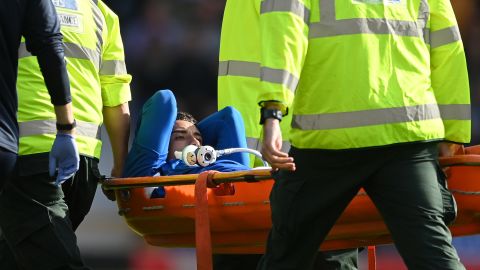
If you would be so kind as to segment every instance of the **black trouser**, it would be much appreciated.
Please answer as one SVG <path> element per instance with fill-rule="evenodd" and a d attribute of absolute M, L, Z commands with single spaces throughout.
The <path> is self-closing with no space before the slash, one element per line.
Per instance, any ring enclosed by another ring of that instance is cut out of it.
<path fill-rule="evenodd" d="M 14 170 L 17 158 L 17 154 L 14 153 L 6 150 L 0 147 L 0 192 L 2 191 L 3 187 L 7 181 L 9 181 L 10 178 Z"/>
<path fill-rule="evenodd" d="M 313 269 L 318 270 L 353 270 L 358 269 L 358 249 L 346 249 L 344 250 L 326 251 L 318 252 L 315 261 Z M 262 256 L 262 254 L 215 254 L 213 258 L 213 270 L 255 270 L 258 263 Z"/>
<path fill-rule="evenodd" d="M 64 195 L 61 188 L 55 186 L 53 178 L 49 177 L 48 172 L 39 173 L 33 169 L 34 175 L 28 175 L 28 162 L 23 163 L 19 160 L 19 176 L 14 177 L 11 182 L 6 185 L 3 193 L 0 197 L 0 223 L 3 233 L 0 243 L 0 269 L 46 269 L 88 269 L 83 263 L 76 241 L 76 237 L 69 216 L 68 208 L 63 198 Z M 72 212 L 76 225 L 82 220 L 90 207 L 94 195 L 89 195 L 90 190 L 77 188 L 78 192 L 88 191 L 82 194 L 75 194 L 74 199 L 78 196 L 85 196 L 88 203 L 83 200 L 72 199 L 72 209 L 81 209 L 77 212 Z M 82 173 L 87 172 L 90 177 L 92 170 L 86 168 L 90 168 L 92 164 L 92 158 L 81 157 L 79 174 L 66 182 L 73 180 L 71 192 L 76 188 L 84 185 L 89 186 L 91 180 L 82 180 Z M 77 206 L 77 201 L 81 201 L 80 205 L 89 205 L 87 210 Z M 45 159 L 41 159 L 36 161 L 43 166 L 36 166 L 44 168 Z"/>
<path fill-rule="evenodd" d="M 68 207 L 73 230 L 75 231 L 87 215 L 91 208 L 98 184 L 101 177 L 98 167 L 98 161 L 97 159 L 81 156 L 79 169 L 71 181 L 67 181 L 62 184 L 62 187 L 65 197 L 64 199 Z"/>
<path fill-rule="evenodd" d="M 437 162 L 438 152 L 436 143 L 418 143 L 368 149 L 344 151 L 310 150 L 291 149 L 290 154 L 296 162 L 296 172 L 282 171 L 274 175 L 275 182 L 270 196 L 273 226 L 269 234 L 266 253 L 257 269 L 283 270 L 288 269 L 307 270 L 312 268 L 317 249 L 343 211 L 362 186 L 378 209 L 391 233 L 395 244 L 408 269 L 464 269 L 451 242 L 451 235 L 443 220 L 445 211 L 439 178 L 445 177 Z"/>

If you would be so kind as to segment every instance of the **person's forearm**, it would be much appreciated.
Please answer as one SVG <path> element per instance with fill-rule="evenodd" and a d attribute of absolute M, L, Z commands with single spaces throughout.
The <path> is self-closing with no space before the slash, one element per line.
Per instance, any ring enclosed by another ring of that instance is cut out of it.
<path fill-rule="evenodd" d="M 74 122 L 74 118 L 73 111 L 72 103 L 71 102 L 64 105 L 62 105 L 54 106 L 57 122 L 59 124 L 71 124 Z M 66 131 L 61 131 L 64 132 L 62 133 L 73 134 L 74 130 L 73 128 L 72 130 Z"/>
<path fill-rule="evenodd" d="M 37 57 L 40 68 L 44 77 L 45 84 L 51 97 L 51 101 L 53 105 L 63 105 L 68 103 L 72 101 L 70 90 L 69 79 L 64 58 L 63 57 L 63 51 L 58 51 L 51 49 L 47 50 Z"/>
<path fill-rule="evenodd" d="M 128 144 L 130 129 L 130 114 L 129 110 L 128 103 L 123 104 L 118 106 L 112 107 L 104 107 L 103 109 L 104 123 L 108 133 L 111 144 L 113 155 L 113 161 L 112 176 L 116 177 L 120 177 L 122 173 L 126 157 L 128 153 Z"/>
<path fill-rule="evenodd" d="M 25 21 L 24 28 L 22 33 L 25 37 L 27 49 L 32 55 L 37 56 L 38 63 L 46 84 L 53 105 L 64 105 L 71 102 L 71 97 L 69 81 L 64 54 L 63 36 L 60 31 L 60 23 L 54 6 L 51 1 L 33 1 L 29 2 L 30 6 L 30 12 Z"/>

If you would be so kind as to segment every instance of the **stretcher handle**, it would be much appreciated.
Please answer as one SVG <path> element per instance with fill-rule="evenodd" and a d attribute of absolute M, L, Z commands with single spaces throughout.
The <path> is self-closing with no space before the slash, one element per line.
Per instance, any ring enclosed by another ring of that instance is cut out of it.
<path fill-rule="evenodd" d="M 440 157 L 439 162 L 442 167 L 461 166 L 480 166 L 480 145 L 473 146 L 465 147 L 462 146 L 458 148 L 453 156 L 447 157 Z"/>
<path fill-rule="evenodd" d="M 442 167 L 461 166 L 480 166 L 480 155 L 457 155 L 455 156 L 447 157 L 443 157 L 439 158 L 439 162 Z"/>
<path fill-rule="evenodd" d="M 100 181 L 105 190 L 114 190 L 134 188 L 154 187 L 163 186 L 193 185 L 194 185 L 198 177 L 198 174 L 190 174 L 188 175 L 164 176 L 156 176 L 128 178 L 106 178 Z M 239 172 L 217 173 L 212 177 L 212 181 L 216 184 L 242 182 L 254 182 L 271 180 L 272 178 L 270 169 L 260 169 L 262 170 L 241 171 Z"/>

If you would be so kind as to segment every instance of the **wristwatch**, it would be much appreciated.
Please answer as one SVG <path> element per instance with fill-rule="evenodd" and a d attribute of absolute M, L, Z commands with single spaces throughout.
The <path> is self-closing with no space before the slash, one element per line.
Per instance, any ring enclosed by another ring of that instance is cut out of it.
<path fill-rule="evenodd" d="M 266 119 L 272 118 L 281 121 L 283 116 L 282 111 L 278 109 L 267 109 L 262 107 L 261 109 L 261 113 L 260 124 L 262 125 L 264 124 Z"/>
<path fill-rule="evenodd" d="M 58 131 L 69 131 L 73 129 L 77 126 L 76 120 L 74 118 L 74 121 L 70 124 L 62 124 L 56 123 L 56 127 Z"/>

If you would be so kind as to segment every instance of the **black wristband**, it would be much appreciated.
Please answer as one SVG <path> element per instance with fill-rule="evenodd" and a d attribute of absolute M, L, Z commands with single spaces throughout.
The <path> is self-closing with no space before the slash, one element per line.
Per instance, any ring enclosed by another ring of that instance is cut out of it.
<path fill-rule="evenodd" d="M 283 116 L 282 111 L 277 109 L 271 109 L 261 108 L 261 113 L 260 124 L 262 125 L 264 124 L 266 119 L 272 118 L 281 121 Z"/>
<path fill-rule="evenodd" d="M 75 118 L 73 122 L 74 123 L 68 124 L 62 124 L 56 123 L 56 127 L 58 131 L 69 131 L 75 128 L 77 124 Z"/>

